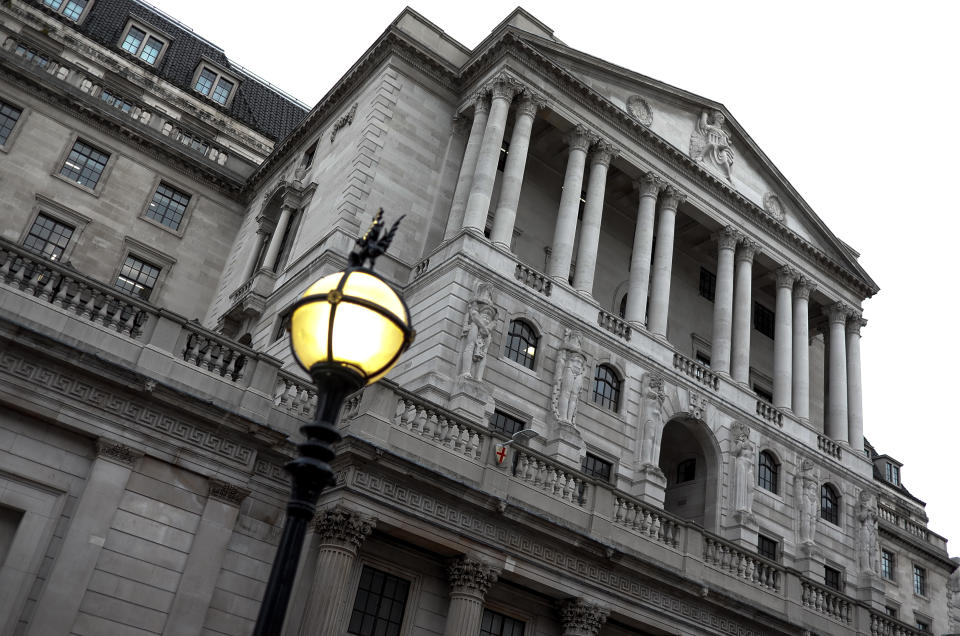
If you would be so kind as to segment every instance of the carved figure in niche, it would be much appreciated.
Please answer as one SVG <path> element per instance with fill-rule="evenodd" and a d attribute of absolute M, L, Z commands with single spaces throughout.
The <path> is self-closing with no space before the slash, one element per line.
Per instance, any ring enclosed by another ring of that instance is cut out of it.
<path fill-rule="evenodd" d="M 946 589 L 949 627 L 948 632 L 955 633 L 960 632 L 960 558 L 954 557 L 952 560 L 957 567 L 947 580 Z"/>
<path fill-rule="evenodd" d="M 880 551 L 878 535 L 878 510 L 875 496 L 867 490 L 862 490 L 859 495 L 857 510 L 858 527 L 857 532 L 857 550 L 858 568 L 862 572 L 880 576 Z"/>
<path fill-rule="evenodd" d="M 486 283 L 480 283 L 474 296 L 468 304 L 467 312 L 462 330 L 462 341 L 459 366 L 459 376 L 465 378 L 471 378 L 477 381 L 482 381 L 486 360 L 486 356 L 499 310 L 494 306 L 491 289 Z"/>
<path fill-rule="evenodd" d="M 798 519 L 799 541 L 803 544 L 814 544 L 815 536 L 819 513 L 820 496 L 819 475 L 817 469 L 809 459 L 799 459 L 798 464 L 798 472 L 794 481 L 795 495 L 798 511 Z"/>
<path fill-rule="evenodd" d="M 752 507 L 754 496 L 756 448 L 753 442 L 749 440 L 750 428 L 744 424 L 738 422 L 733 425 L 732 430 L 734 437 L 732 448 L 732 452 L 734 459 L 734 510 L 752 517 Z"/>
<path fill-rule="evenodd" d="M 663 389 L 663 379 L 649 373 L 644 385 L 641 414 L 640 435 L 640 465 L 657 466 L 659 458 L 659 440 L 664 425 L 662 413 L 662 407 L 665 396 Z"/>
<path fill-rule="evenodd" d="M 557 371 L 552 398 L 552 409 L 558 423 L 571 425 L 575 424 L 575 418 L 586 367 L 586 359 L 581 350 L 581 332 L 569 329 L 564 330 L 564 342 L 558 357 Z"/>
<path fill-rule="evenodd" d="M 703 110 L 690 140 L 690 154 L 693 159 L 705 164 L 719 172 L 732 182 L 732 169 L 734 161 L 734 153 L 732 148 L 730 135 L 724 130 L 725 117 L 720 111 L 716 110 L 711 111 Z"/>

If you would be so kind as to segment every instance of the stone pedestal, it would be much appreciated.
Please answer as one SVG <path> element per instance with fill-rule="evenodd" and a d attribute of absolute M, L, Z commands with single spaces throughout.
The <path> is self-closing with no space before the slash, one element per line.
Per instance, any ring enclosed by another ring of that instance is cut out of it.
<path fill-rule="evenodd" d="M 450 410 L 474 421 L 485 424 L 492 415 L 495 407 L 492 392 L 485 384 L 465 376 L 456 379 L 450 400 Z"/>
<path fill-rule="evenodd" d="M 582 437 L 576 427 L 567 423 L 554 423 L 552 435 L 546 442 L 544 452 L 548 455 L 566 464 L 579 467 L 581 462 L 580 458 L 583 445 Z"/>
<path fill-rule="evenodd" d="M 812 543 L 801 543 L 798 547 L 798 555 L 794 565 L 796 569 L 809 578 L 815 580 L 822 581 L 824 576 L 824 557 L 822 552 L 819 547 Z"/>
<path fill-rule="evenodd" d="M 879 576 L 870 572 L 861 572 L 856 581 L 856 598 L 860 601 L 870 604 L 875 609 L 879 611 L 883 611 L 885 604 L 885 591 L 883 582 Z"/>
<path fill-rule="evenodd" d="M 665 496 L 665 490 L 667 482 L 666 476 L 662 472 L 659 467 L 651 464 L 645 464 L 639 468 L 636 474 L 637 476 L 632 494 L 646 504 L 662 509 L 664 508 Z"/>
<path fill-rule="evenodd" d="M 732 516 L 734 524 L 724 530 L 725 538 L 742 546 L 752 548 L 757 545 L 758 539 L 758 524 L 755 517 L 752 513 L 744 511 L 735 511 Z"/>

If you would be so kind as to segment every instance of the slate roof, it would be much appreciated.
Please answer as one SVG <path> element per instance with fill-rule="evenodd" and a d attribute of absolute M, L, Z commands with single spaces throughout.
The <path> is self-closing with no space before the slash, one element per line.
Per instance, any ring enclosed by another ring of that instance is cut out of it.
<path fill-rule="evenodd" d="M 93 3 L 89 13 L 79 25 L 45 8 L 41 0 L 33 0 L 33 3 L 103 46 L 120 51 L 119 42 L 128 19 L 132 17 L 170 36 L 172 40 L 158 65 L 154 67 L 133 58 L 129 58 L 169 82 L 188 92 L 192 91 L 192 80 L 198 64 L 205 58 L 238 75 L 241 79 L 236 95 L 228 108 L 220 108 L 228 115 L 275 141 L 279 141 L 301 122 L 308 110 L 269 85 L 247 74 L 232 64 L 222 50 L 148 7 L 133 0 L 98 0 Z M 219 107 L 211 101 L 210 106 Z"/>

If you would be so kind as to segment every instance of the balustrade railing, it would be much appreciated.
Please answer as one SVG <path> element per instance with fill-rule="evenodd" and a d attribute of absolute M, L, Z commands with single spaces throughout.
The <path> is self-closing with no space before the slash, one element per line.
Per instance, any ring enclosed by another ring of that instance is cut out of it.
<path fill-rule="evenodd" d="M 756 400 L 756 413 L 762 418 L 775 424 L 782 427 L 784 413 L 772 405 L 762 400 Z"/>
<path fill-rule="evenodd" d="M 603 310 L 599 310 L 598 317 L 598 325 L 617 336 L 629 341 L 631 337 L 631 327 L 629 323 L 617 316 Z"/>
<path fill-rule="evenodd" d="M 472 459 L 479 460 L 486 433 L 484 428 L 437 407 L 409 393 L 397 391 L 398 395 L 396 407 L 392 422 L 394 426 L 419 436 L 453 453 Z"/>
<path fill-rule="evenodd" d="M 762 588 L 778 593 L 782 591 L 783 581 L 783 568 L 769 560 L 764 559 L 754 552 L 746 550 L 719 538 L 704 535 L 704 562 L 733 576 Z"/>
<path fill-rule="evenodd" d="M 542 293 L 546 296 L 550 296 L 552 292 L 553 282 L 549 277 L 528 266 L 518 262 L 515 269 L 515 278 L 527 286 L 538 292 Z"/>
<path fill-rule="evenodd" d="M 649 539 L 675 549 L 679 549 L 681 544 L 681 533 L 684 526 L 683 522 L 667 514 L 662 510 L 647 505 L 635 499 L 622 494 L 617 494 L 614 501 L 614 508 L 613 519 L 615 524 L 624 527 Z"/>
<path fill-rule="evenodd" d="M 894 510 L 880 504 L 878 510 L 880 519 L 892 524 L 925 541 L 929 541 L 930 536 L 930 532 L 928 528 L 922 524 L 913 520 L 903 516 Z"/>
<path fill-rule="evenodd" d="M 919 630 L 910 627 L 888 616 L 871 612 L 870 617 L 870 632 L 871 636 L 914 636 L 921 633 Z"/>
<path fill-rule="evenodd" d="M 513 475 L 521 482 L 543 491 L 547 494 L 577 506 L 584 507 L 587 501 L 587 494 L 588 480 L 585 475 L 573 470 L 554 460 L 524 448 L 516 448 Z"/>
<path fill-rule="evenodd" d="M 311 418 L 315 415 L 317 392 L 313 384 L 285 371 L 280 371 L 277 376 L 276 386 L 274 394 L 274 405 L 295 417 Z"/>
<path fill-rule="evenodd" d="M 845 624 L 851 624 L 853 616 L 853 601 L 847 597 L 834 590 L 826 588 L 804 579 L 801 583 L 801 604 L 806 608 L 824 615 L 832 619 Z"/>
<path fill-rule="evenodd" d="M 673 358 L 673 366 L 682 373 L 702 384 L 714 390 L 718 390 L 719 386 L 719 377 L 704 365 L 675 352 Z"/>
<path fill-rule="evenodd" d="M 203 328 L 197 323 L 192 321 L 185 324 L 184 328 L 189 334 L 184 348 L 181 354 L 182 360 L 237 383 L 243 377 L 249 357 L 257 355 L 254 351 L 211 332 Z"/>
<path fill-rule="evenodd" d="M 830 439 L 822 434 L 818 434 L 818 449 L 822 452 L 838 460 L 842 460 L 842 447 L 835 441 Z"/>

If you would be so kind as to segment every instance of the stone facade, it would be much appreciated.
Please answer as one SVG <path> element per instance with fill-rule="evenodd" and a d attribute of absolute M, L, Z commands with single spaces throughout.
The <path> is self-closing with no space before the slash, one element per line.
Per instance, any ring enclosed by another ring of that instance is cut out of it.
<path fill-rule="evenodd" d="M 537 19 L 518 8 L 475 50 L 467 49 L 407 8 L 317 107 L 309 110 L 229 63 L 222 52 L 134 0 L 92 2 L 78 14 L 37 1 L 13 0 L 0 7 L 0 215 L 0 554 L 0 634 L 247 634 L 252 629 L 285 516 L 287 462 L 299 427 L 311 418 L 317 391 L 295 368 L 284 335 L 285 310 L 312 281 L 343 266 L 353 240 L 378 207 L 407 216 L 378 269 L 404 291 L 418 337 L 390 377 L 351 396 L 343 410 L 335 477 L 308 532 L 283 634 L 366 634 L 381 619 L 397 634 L 523 634 L 613 636 L 632 634 L 912 634 L 957 629 L 956 576 L 943 538 L 927 527 L 923 504 L 901 485 L 900 464 L 865 441 L 860 378 L 861 303 L 878 287 L 719 105 L 605 64 L 565 46 Z M 393 604 L 389 620 L 365 611 L 360 597 Z M 521 426 L 537 436 L 510 441 Z"/>

